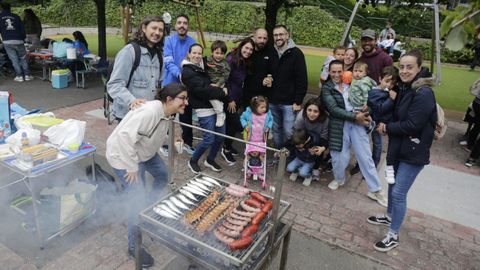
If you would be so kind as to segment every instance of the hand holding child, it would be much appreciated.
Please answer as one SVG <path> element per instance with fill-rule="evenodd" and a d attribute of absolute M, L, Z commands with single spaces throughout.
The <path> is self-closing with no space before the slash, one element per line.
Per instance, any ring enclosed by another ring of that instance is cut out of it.
<path fill-rule="evenodd" d="M 396 96 L 397 96 L 397 92 L 396 92 L 392 90 L 390 90 L 389 93 L 389 97 L 393 100 L 395 100 Z"/>

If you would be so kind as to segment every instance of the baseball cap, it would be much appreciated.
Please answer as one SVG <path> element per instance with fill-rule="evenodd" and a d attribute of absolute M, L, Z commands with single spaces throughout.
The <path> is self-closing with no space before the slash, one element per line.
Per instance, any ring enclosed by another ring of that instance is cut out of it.
<path fill-rule="evenodd" d="M 376 37 L 375 31 L 371 29 L 366 29 L 361 32 L 361 39 L 366 38 L 375 39 Z"/>

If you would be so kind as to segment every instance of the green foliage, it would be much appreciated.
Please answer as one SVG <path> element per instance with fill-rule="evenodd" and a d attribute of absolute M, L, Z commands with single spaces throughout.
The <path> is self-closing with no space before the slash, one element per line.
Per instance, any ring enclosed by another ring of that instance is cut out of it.
<path fill-rule="evenodd" d="M 441 55 L 441 63 L 467 64 L 472 61 L 474 55 L 472 50 L 465 48 L 461 50 L 457 51 L 453 51 L 442 47 L 440 55 Z M 427 60 L 432 60 L 432 49 L 431 42 L 417 41 L 410 40 L 405 42 L 404 49 L 408 51 L 412 49 L 417 49 L 421 51 L 424 59 Z"/>

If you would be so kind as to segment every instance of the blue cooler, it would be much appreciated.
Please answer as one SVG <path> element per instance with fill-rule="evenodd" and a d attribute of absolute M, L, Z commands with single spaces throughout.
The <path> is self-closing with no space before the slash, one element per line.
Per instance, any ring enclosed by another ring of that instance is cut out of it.
<path fill-rule="evenodd" d="M 68 82 L 69 70 L 67 69 L 63 69 L 59 70 L 54 70 L 53 69 L 51 79 L 53 89 L 54 88 L 55 88 L 59 89 L 68 87 Z"/>

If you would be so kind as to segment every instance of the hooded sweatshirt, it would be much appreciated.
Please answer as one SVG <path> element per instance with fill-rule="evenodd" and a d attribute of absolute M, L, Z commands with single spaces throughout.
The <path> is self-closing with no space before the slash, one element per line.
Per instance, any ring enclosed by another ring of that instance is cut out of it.
<path fill-rule="evenodd" d="M 23 44 L 26 37 L 25 30 L 22 22 L 19 16 L 8 11 L 4 10 L 0 13 L 0 31 L 2 38 L 4 44 Z"/>
<path fill-rule="evenodd" d="M 378 85 L 381 73 L 384 67 L 390 66 L 393 65 L 393 61 L 391 57 L 387 54 L 380 48 L 375 48 L 375 50 L 371 55 L 367 55 L 363 52 L 359 60 L 361 60 L 367 63 L 369 72 L 368 71 L 368 76 L 374 80 Z"/>
<path fill-rule="evenodd" d="M 290 105 L 294 103 L 299 105 L 302 104 L 304 97 L 306 93 L 308 84 L 307 71 L 305 59 L 303 52 L 296 46 L 293 40 L 289 39 L 286 50 L 282 53 L 278 52 L 272 55 L 272 67 L 273 83 L 270 96 L 271 98 L 270 103 L 275 104 Z"/>

